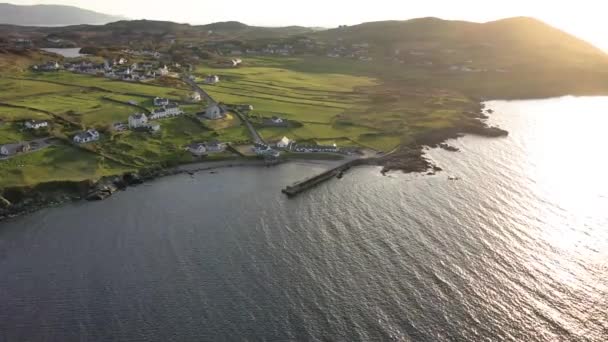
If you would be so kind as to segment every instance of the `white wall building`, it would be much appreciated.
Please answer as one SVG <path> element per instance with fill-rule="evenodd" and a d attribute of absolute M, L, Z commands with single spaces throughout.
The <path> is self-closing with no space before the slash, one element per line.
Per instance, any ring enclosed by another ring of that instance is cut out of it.
<path fill-rule="evenodd" d="M 206 110 L 205 113 L 205 117 L 208 119 L 212 120 L 216 120 L 221 119 L 225 117 L 225 114 L 221 107 L 216 103 L 212 103 Z"/>
<path fill-rule="evenodd" d="M 128 124 L 130 129 L 134 129 L 141 128 L 146 126 L 148 122 L 148 118 L 145 114 L 141 113 L 140 115 L 140 113 L 129 116 L 128 120 Z"/>
<path fill-rule="evenodd" d="M 100 134 L 94 129 L 90 129 L 86 131 L 79 133 L 75 136 L 74 135 L 73 141 L 78 144 L 82 144 L 97 141 L 100 139 Z"/>
<path fill-rule="evenodd" d="M 277 148 L 281 148 L 284 149 L 289 147 L 289 146 L 292 142 L 293 141 L 287 138 L 288 137 L 284 137 L 276 144 Z"/>
<path fill-rule="evenodd" d="M 37 130 L 39 129 L 48 127 L 48 122 L 44 121 L 43 121 L 30 120 L 25 123 L 26 128 L 31 129 Z"/>

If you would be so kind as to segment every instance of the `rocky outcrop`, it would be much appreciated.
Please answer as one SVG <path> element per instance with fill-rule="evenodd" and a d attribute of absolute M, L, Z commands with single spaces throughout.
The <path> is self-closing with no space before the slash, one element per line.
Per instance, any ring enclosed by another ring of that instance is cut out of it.
<path fill-rule="evenodd" d="M 461 150 L 458 148 L 453 146 L 446 143 L 441 143 L 437 146 L 440 148 L 450 152 L 458 152 Z"/>

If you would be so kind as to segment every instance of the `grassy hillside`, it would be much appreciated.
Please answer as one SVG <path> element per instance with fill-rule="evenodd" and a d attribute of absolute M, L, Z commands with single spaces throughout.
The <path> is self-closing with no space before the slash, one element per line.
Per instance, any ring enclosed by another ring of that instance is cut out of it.
<path fill-rule="evenodd" d="M 608 59 L 604 53 L 590 44 L 533 18 L 519 17 L 484 23 L 477 23 L 443 20 L 435 18 L 423 18 L 404 21 L 392 21 L 368 23 L 355 26 L 330 30 L 316 33 L 317 38 L 329 43 L 340 40 L 344 45 L 365 42 L 369 43 L 376 54 L 393 55 L 398 50 L 401 55 L 405 55 L 404 60 L 417 61 L 426 61 L 441 65 L 471 62 L 477 67 L 504 68 L 583 68 L 600 67 L 606 69 L 608 65 Z"/>

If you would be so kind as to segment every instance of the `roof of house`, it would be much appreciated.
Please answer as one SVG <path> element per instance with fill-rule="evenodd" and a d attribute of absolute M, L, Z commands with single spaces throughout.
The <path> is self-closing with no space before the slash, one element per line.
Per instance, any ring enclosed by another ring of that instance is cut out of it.
<path fill-rule="evenodd" d="M 132 117 L 137 120 L 139 120 L 143 118 L 148 118 L 144 115 L 146 114 L 140 113 L 136 113 L 138 114 L 133 114 Z"/>

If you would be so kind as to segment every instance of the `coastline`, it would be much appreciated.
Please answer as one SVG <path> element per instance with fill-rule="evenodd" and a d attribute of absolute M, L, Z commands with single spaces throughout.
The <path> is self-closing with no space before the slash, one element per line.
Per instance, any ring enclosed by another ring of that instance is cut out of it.
<path fill-rule="evenodd" d="M 125 191 L 129 188 L 153 181 L 160 178 L 185 174 L 193 175 L 200 172 L 211 171 L 229 168 L 252 167 L 271 167 L 288 163 L 298 163 L 331 166 L 336 160 L 316 159 L 285 159 L 269 165 L 264 160 L 244 158 L 215 161 L 191 163 L 165 169 L 143 170 L 137 173 L 130 173 L 104 177 L 96 181 L 88 180 L 77 182 L 56 182 L 40 184 L 34 187 L 28 188 L 17 187 L 5 189 L 0 195 L 0 222 L 5 221 L 36 212 L 43 209 L 57 207 L 71 202 L 103 200 L 121 191 Z M 5 197 L 15 197 L 20 199 L 16 202 L 12 202 Z M 10 196 L 5 196 L 7 191 Z"/>
<path fill-rule="evenodd" d="M 281 164 L 298 162 L 309 163 L 319 163 L 330 166 L 337 161 L 308 156 L 304 158 L 286 158 L 271 164 L 259 159 L 235 158 L 216 161 L 204 161 L 167 168 L 160 168 L 146 169 L 120 175 L 107 176 L 97 180 L 71 181 L 44 183 L 31 187 L 21 187 L 7 188 L 0 190 L 0 222 L 35 212 L 42 209 L 59 206 L 66 203 L 87 200 L 92 201 L 105 199 L 120 191 L 124 191 L 128 188 L 163 177 L 184 174 L 194 174 L 200 172 L 236 167 L 269 167 Z M 508 132 L 496 127 L 489 126 L 485 121 L 488 117 L 484 112 L 485 103 L 480 103 L 477 111 L 468 112 L 470 119 L 453 127 L 433 131 L 418 137 L 413 144 L 399 146 L 389 153 L 368 158 L 362 158 L 355 164 L 378 166 L 383 168 L 379 171 L 383 174 L 393 171 L 401 171 L 405 173 L 424 173 L 430 175 L 443 170 L 433 164 L 425 155 L 424 147 L 442 148 L 448 151 L 458 152 L 445 142 L 451 139 L 456 139 L 468 134 L 490 137 L 507 136 Z M 493 113 L 492 109 L 485 111 L 489 114 Z"/>

